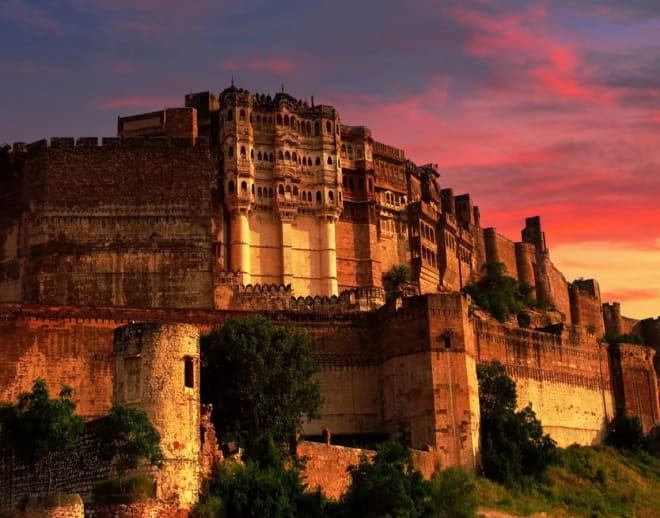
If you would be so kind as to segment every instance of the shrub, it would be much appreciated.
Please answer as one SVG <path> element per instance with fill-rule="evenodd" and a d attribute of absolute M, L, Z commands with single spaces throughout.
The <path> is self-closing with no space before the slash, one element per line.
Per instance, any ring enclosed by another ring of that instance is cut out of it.
<path fill-rule="evenodd" d="M 635 451 L 644 449 L 648 446 L 648 441 L 644 434 L 642 426 L 639 420 L 636 416 L 630 417 L 626 415 L 625 410 L 619 409 L 613 420 L 609 423 L 606 443 L 611 445 L 619 449 L 623 449 Z"/>
<path fill-rule="evenodd" d="M 453 467 L 443 470 L 438 470 L 434 473 L 431 481 L 432 485 L 432 497 L 435 510 L 434 516 L 438 518 L 474 518 L 476 515 L 476 511 L 478 503 L 475 483 L 472 475 L 459 468 Z"/>
<path fill-rule="evenodd" d="M 143 473 L 134 473 L 121 479 L 115 478 L 104 480 L 95 485 L 92 492 L 94 502 L 100 504 L 108 504 L 129 503 L 138 502 L 150 499 L 156 497 L 156 485 L 153 478 Z"/>

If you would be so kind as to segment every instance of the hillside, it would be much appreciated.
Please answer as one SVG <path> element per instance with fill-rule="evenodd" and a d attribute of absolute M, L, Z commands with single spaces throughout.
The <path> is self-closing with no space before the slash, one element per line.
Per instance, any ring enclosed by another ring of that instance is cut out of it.
<path fill-rule="evenodd" d="M 510 514 L 516 516 L 527 516 L 545 512 L 547 516 L 568 517 L 629 517 L 648 518 L 660 516 L 660 459 L 645 453 L 629 453 L 602 446 L 590 447 L 574 446 L 561 451 L 560 463 L 550 468 L 545 481 L 533 483 L 522 490 L 512 491 L 481 477 L 477 482 L 481 514 L 488 518 L 501 518 Z"/>

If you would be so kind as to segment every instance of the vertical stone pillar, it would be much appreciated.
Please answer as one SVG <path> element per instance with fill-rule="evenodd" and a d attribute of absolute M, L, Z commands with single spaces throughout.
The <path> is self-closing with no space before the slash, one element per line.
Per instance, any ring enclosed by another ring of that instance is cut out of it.
<path fill-rule="evenodd" d="M 282 265 L 282 282 L 285 286 L 288 284 L 293 284 L 293 269 L 292 238 L 292 231 L 291 227 L 292 223 L 291 219 L 281 216 L 281 243 Z"/>
<path fill-rule="evenodd" d="M 321 291 L 322 295 L 330 296 L 338 294 L 337 271 L 336 262 L 337 264 L 336 254 L 335 219 L 334 215 L 323 215 L 320 219 L 320 269 Z"/>
<path fill-rule="evenodd" d="M 114 335 L 114 348 L 115 358 L 114 369 L 113 402 L 145 411 L 153 425 L 161 435 L 161 448 L 164 458 L 163 467 L 155 472 L 157 483 L 157 498 L 165 500 L 174 499 L 182 509 L 190 509 L 197 502 L 201 485 L 199 464 L 200 450 L 200 422 L 199 331 L 195 326 L 184 324 L 154 324 L 142 323 L 123 326 L 116 329 Z"/>
<path fill-rule="evenodd" d="M 250 283 L 250 241 L 248 215 L 247 212 L 239 209 L 233 212 L 231 218 L 231 241 L 230 245 L 231 263 L 231 269 L 240 271 L 242 285 L 246 285 Z"/>

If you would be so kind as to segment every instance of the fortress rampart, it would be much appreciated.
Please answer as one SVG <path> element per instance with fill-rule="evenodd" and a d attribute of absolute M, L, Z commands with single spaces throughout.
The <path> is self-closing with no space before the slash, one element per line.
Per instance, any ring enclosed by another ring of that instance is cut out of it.
<path fill-rule="evenodd" d="M 539 216 L 527 218 L 518 242 L 481 226 L 479 209 L 469 196 L 442 186 L 437 164 L 414 164 L 402 149 L 374 140 L 368 127 L 343 125 L 334 107 L 300 101 L 283 92 L 274 96 L 254 94 L 233 86 L 216 95 L 208 92 L 186 95 L 184 107 L 119 118 L 117 138 L 57 138 L 2 148 L 0 159 L 0 400 L 13 400 L 41 376 L 55 393 L 62 382 L 73 387 L 80 414 L 91 420 L 107 412 L 114 398 L 144 407 L 160 426 L 173 419 L 190 423 L 190 429 L 166 430 L 168 454 L 185 474 L 193 472 L 202 410 L 186 389 L 198 387 L 198 356 L 191 338 L 223 324 L 225 318 L 267 314 L 280 324 L 293 323 L 310 332 L 320 364 L 323 396 L 321 418 L 305 425 L 304 436 L 318 439 L 327 428 L 339 444 L 362 444 L 390 438 L 427 451 L 444 465 L 478 466 L 479 446 L 478 363 L 499 359 L 516 382 L 520 407 L 530 403 L 548 432 L 562 445 L 598 443 L 617 408 L 639 417 L 647 431 L 660 420 L 654 352 L 660 347 L 659 321 L 625 319 L 618 303 L 602 304 L 596 280 L 568 282 L 552 262 Z M 544 310 L 530 313 L 529 329 L 495 321 L 475 309 L 461 288 L 481 278 L 485 263 L 502 261 L 509 275 L 529 285 Z M 172 470 L 162 484 L 188 504 L 194 500 L 198 479 L 187 475 L 176 481 Z M 605 333 L 642 335 L 648 346 L 608 345 L 602 340 Z M 171 368 L 169 400 L 156 400 L 155 377 Z M 387 285 L 387 271 L 405 263 L 411 278 L 402 286 Z M 112 342 L 116 327 L 128 345 L 123 349 Z M 152 338 L 139 338 L 129 329 L 139 329 Z M 138 348 L 145 359 L 134 365 Z"/>

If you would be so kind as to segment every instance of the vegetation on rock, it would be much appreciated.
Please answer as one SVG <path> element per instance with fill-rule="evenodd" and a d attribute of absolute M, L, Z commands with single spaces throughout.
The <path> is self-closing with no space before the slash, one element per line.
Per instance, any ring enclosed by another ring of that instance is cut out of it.
<path fill-rule="evenodd" d="M 514 278 L 506 275 L 506 266 L 500 262 L 488 262 L 483 266 L 484 276 L 476 283 L 470 283 L 463 288 L 463 292 L 471 296 L 475 304 L 501 322 L 505 321 L 509 316 L 517 314 L 524 308 L 533 308 L 538 306 L 538 302 L 533 298 L 533 288 L 525 283 L 519 282 Z"/>

